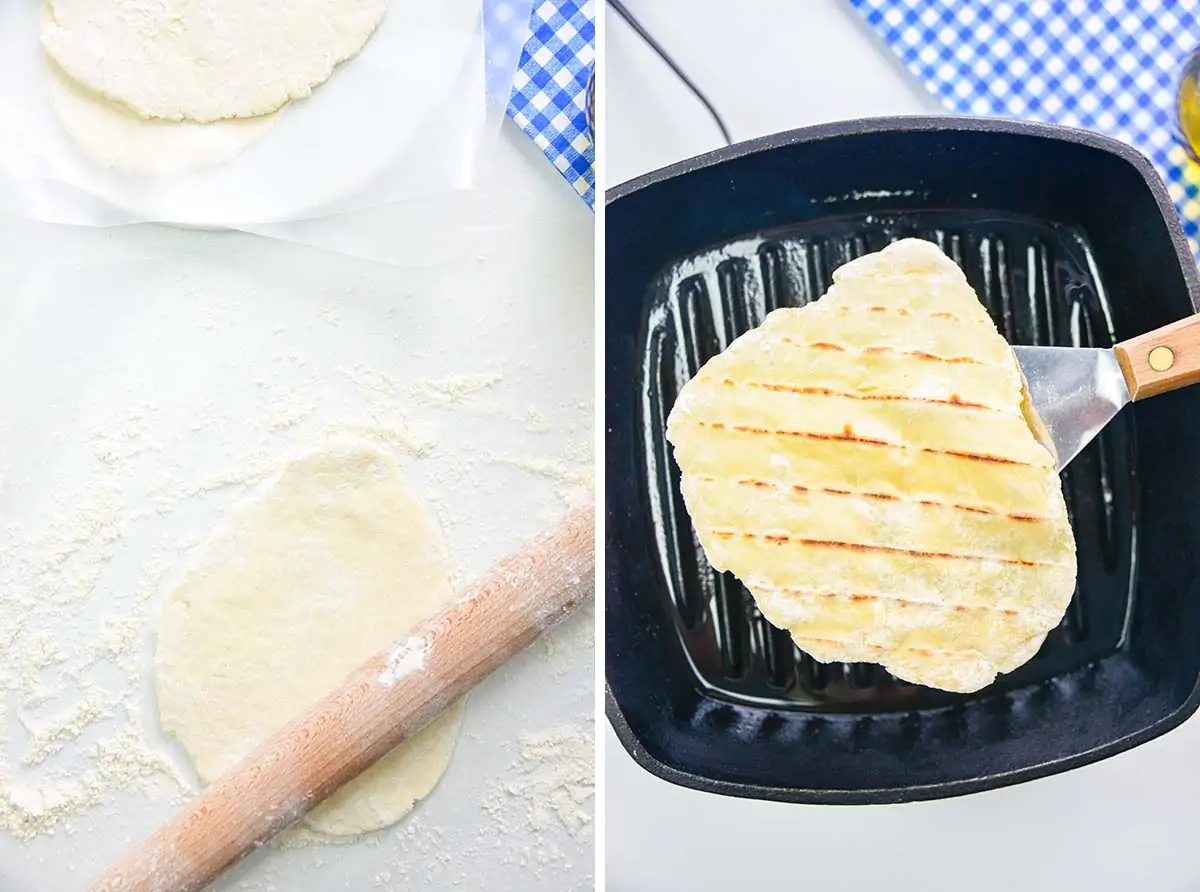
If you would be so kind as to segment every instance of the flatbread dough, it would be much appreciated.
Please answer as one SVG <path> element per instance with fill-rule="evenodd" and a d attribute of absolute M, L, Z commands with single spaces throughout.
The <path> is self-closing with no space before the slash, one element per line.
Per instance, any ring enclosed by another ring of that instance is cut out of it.
<path fill-rule="evenodd" d="M 212 782 L 344 679 L 366 659 L 443 607 L 452 597 L 446 553 L 436 527 L 406 487 L 392 458 L 369 445 L 345 442 L 287 465 L 261 494 L 236 509 L 211 540 L 200 559 L 168 595 L 159 621 L 155 665 L 161 727 L 184 744 L 202 781 Z M 305 822 L 314 830 L 337 837 L 357 834 L 395 823 L 432 790 L 448 763 L 462 719 L 462 701 L 309 814 Z"/>
<path fill-rule="evenodd" d="M 974 692 L 1032 657 L 1072 600 L 1076 574 L 1075 547 L 1053 455 L 1035 435 L 1016 358 L 958 267 L 932 243 L 909 238 L 848 263 L 834 272 L 834 284 L 821 300 L 806 307 L 779 309 L 713 359 L 680 391 L 667 428 L 682 475 L 682 493 L 707 557 L 716 569 L 732 571 L 745 582 L 765 618 L 790 632 L 797 645 L 819 661 L 877 662 L 906 680 L 957 692 Z"/>
<path fill-rule="evenodd" d="M 328 79 L 336 65 L 357 55 L 383 18 L 387 0 L 65 0 L 48 0 L 52 19 L 42 30 L 42 46 L 72 79 L 91 91 L 128 107 L 142 117 L 205 122 L 269 114 L 293 99 L 310 96 L 312 88 Z"/>
<path fill-rule="evenodd" d="M 83 153 L 102 167 L 149 176 L 172 176 L 221 164 L 234 158 L 273 127 L 283 111 L 250 119 L 235 119 L 203 124 L 190 121 L 180 122 L 141 118 L 125 107 L 88 92 L 75 83 L 55 63 L 49 62 L 47 81 L 51 103 L 61 123 Z"/>

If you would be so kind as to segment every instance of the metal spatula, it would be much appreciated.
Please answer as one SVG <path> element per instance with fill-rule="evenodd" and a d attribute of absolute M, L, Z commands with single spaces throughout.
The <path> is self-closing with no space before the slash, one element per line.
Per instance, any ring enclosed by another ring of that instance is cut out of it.
<path fill-rule="evenodd" d="M 1028 394 L 1055 447 L 1059 471 L 1067 465 L 1127 403 L 1200 382 L 1200 315 L 1195 315 L 1107 348 L 1014 347 L 1027 384 Z"/>

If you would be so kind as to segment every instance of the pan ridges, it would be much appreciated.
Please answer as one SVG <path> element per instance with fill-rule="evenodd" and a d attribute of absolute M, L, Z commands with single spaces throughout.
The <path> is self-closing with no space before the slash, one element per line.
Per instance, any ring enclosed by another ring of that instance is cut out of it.
<path fill-rule="evenodd" d="M 956 265 L 931 243 L 908 239 L 844 265 L 823 300 L 803 308 L 778 310 L 707 363 L 679 394 L 667 427 L 682 474 L 683 497 L 711 565 L 741 578 L 767 621 L 790 632 L 798 647 L 820 661 L 875 661 L 906 680 L 954 691 L 975 691 L 1029 659 L 1066 610 L 1075 585 L 1074 543 L 1052 456 L 1032 433 L 1016 359 Z"/>

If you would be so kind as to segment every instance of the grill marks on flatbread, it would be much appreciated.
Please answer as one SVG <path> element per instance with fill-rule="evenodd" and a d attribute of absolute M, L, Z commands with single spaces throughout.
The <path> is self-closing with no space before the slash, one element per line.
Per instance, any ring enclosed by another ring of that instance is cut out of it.
<path fill-rule="evenodd" d="M 1052 455 L 1036 438 L 1024 413 L 1022 381 L 1015 358 L 957 267 L 931 243 L 908 239 L 838 269 L 828 295 L 808 308 L 779 310 L 712 360 L 683 389 L 669 419 L 668 435 L 683 473 L 683 493 L 701 542 L 714 568 L 732 571 L 746 583 L 767 620 L 791 632 L 798 645 L 820 661 L 875 661 L 910 681 L 958 691 L 974 691 L 1029 659 L 1065 611 L 1075 585 L 1074 547 Z"/>

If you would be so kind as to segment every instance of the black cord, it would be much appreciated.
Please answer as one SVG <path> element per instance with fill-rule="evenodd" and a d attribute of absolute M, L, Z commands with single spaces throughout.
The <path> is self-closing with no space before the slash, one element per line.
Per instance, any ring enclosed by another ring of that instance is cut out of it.
<path fill-rule="evenodd" d="M 732 144 L 733 140 L 725 123 L 711 102 L 661 46 L 629 11 L 620 0 L 607 0 L 609 5 L 659 57 L 684 84 L 706 109 L 718 127 L 726 144 Z"/>

